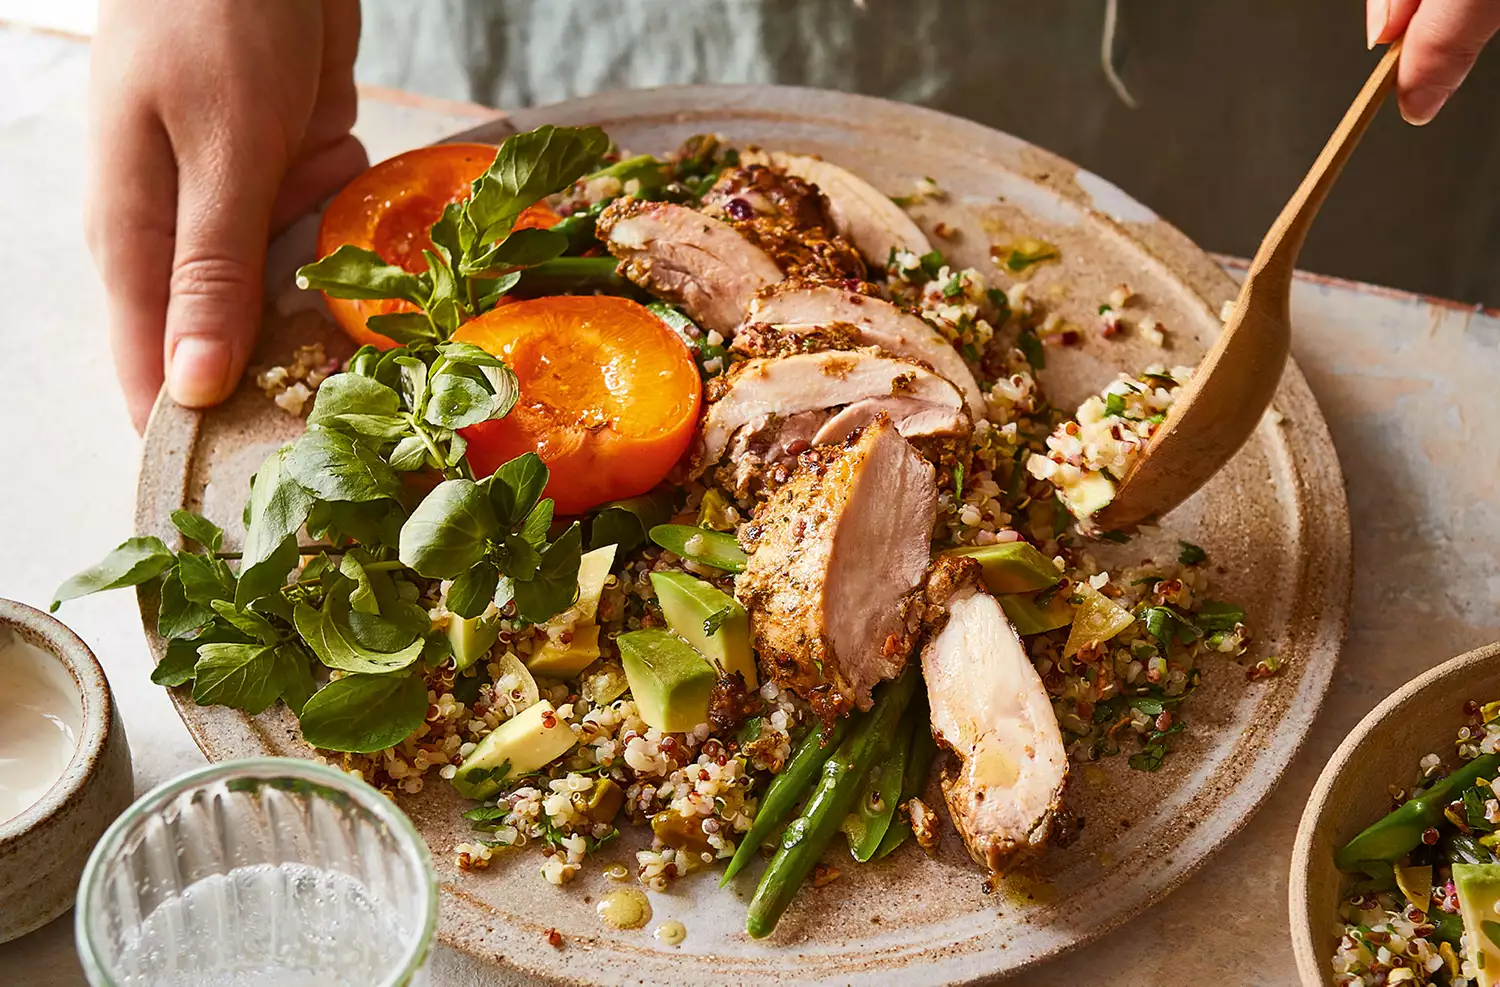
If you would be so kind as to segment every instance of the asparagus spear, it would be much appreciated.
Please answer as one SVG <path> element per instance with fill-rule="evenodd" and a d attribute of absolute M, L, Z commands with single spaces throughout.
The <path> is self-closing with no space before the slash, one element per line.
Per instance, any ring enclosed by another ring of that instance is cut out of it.
<path fill-rule="evenodd" d="M 920 796 L 925 790 L 930 768 L 937 751 L 937 746 L 931 732 L 929 713 L 925 703 L 918 700 L 920 707 L 914 714 L 915 727 L 911 750 L 907 759 L 902 790 L 900 796 L 897 811 L 884 835 L 876 852 L 876 858 L 883 858 L 905 842 L 912 832 L 909 814 L 899 809 L 911 799 Z"/>
<path fill-rule="evenodd" d="M 1488 754 L 1477 758 L 1435 783 L 1423 793 L 1405 803 L 1363 831 L 1335 854 L 1335 864 L 1341 871 L 1359 871 L 1364 862 L 1392 862 L 1400 860 L 1420 844 L 1424 832 L 1436 826 L 1443 818 L 1443 809 L 1479 777 L 1493 777 L 1500 768 L 1500 755 Z"/>
<path fill-rule="evenodd" d="M 847 837 L 852 856 L 862 864 L 873 857 L 890 826 L 900 800 L 913 732 L 913 717 L 910 709 L 900 725 L 889 757 L 871 771 L 859 795 L 855 810 L 845 818 L 841 828 Z"/>
<path fill-rule="evenodd" d="M 761 878 L 747 913 L 747 931 L 753 938 L 763 938 L 772 932 L 784 911 L 821 856 L 861 791 L 866 774 L 892 748 L 899 724 L 917 686 L 919 674 L 914 663 L 894 681 L 884 687 L 874 706 L 823 767 L 819 784 L 798 819 L 794 820 L 783 834 L 779 848 Z"/>
<path fill-rule="evenodd" d="M 721 888 L 750 862 L 759 848 L 811 790 L 823 766 L 841 742 L 848 730 L 849 722 L 847 717 L 835 723 L 831 729 L 814 726 L 779 774 L 775 776 L 761 799 L 752 825 L 741 840 L 721 880 Z"/>

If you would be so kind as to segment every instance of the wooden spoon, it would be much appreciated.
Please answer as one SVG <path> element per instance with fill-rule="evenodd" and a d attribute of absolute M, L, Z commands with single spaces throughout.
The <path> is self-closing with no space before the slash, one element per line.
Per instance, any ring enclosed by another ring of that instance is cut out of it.
<path fill-rule="evenodd" d="M 1402 44 L 1398 39 L 1385 53 L 1308 173 L 1259 246 L 1225 327 L 1175 402 L 1167 418 L 1116 492 L 1115 499 L 1092 518 L 1101 530 L 1130 530 L 1140 523 L 1164 515 L 1200 488 L 1235 454 L 1257 426 L 1274 395 L 1288 355 L 1291 335 L 1289 300 L 1296 260 L 1322 202 L 1392 86 Z"/>

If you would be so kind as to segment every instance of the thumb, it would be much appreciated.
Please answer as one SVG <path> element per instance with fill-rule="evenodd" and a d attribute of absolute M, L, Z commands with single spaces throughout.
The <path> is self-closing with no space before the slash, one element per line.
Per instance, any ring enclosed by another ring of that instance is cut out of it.
<path fill-rule="evenodd" d="M 233 392 L 254 347 L 262 312 L 263 272 L 271 210 L 280 176 L 279 170 L 265 163 L 265 150 L 242 153 L 223 148 L 180 166 L 176 239 L 165 328 L 166 381 L 170 394 L 178 403 L 190 407 L 204 407 L 220 403 Z"/>
<path fill-rule="evenodd" d="M 1442 3 L 1426 0 L 1416 10 L 1405 33 L 1405 45 L 1398 70 L 1397 85 L 1402 115 L 1411 123 L 1421 125 L 1430 121 L 1467 76 L 1481 50 L 1500 27 L 1500 4 L 1492 0 L 1452 0 Z"/>

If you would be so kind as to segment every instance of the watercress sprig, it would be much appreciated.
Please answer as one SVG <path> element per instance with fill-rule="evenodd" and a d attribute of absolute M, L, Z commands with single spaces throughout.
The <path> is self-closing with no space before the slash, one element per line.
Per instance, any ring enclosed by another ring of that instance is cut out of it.
<path fill-rule="evenodd" d="M 488 170 L 473 182 L 470 197 L 448 205 L 429 233 L 434 249 L 422 251 L 427 270 L 415 274 L 388 263 L 373 251 L 345 244 L 327 256 L 298 270 L 297 283 L 302 289 L 318 289 L 333 297 L 351 299 L 394 299 L 411 303 L 418 311 L 376 315 L 367 320 L 368 328 L 402 344 L 435 344 L 447 340 L 461 323 L 488 310 L 518 283 L 522 269 L 562 256 L 572 242 L 567 231 L 514 228 L 523 211 L 549 195 L 562 191 L 598 166 L 611 144 L 601 129 L 548 126 L 506 139 Z"/>

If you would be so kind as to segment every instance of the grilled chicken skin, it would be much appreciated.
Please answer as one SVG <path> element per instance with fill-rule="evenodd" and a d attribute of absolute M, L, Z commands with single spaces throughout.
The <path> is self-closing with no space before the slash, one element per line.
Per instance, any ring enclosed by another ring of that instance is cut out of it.
<path fill-rule="evenodd" d="M 866 266 L 858 250 L 837 233 L 822 192 L 803 179 L 759 165 L 726 169 L 701 201 L 702 212 L 732 225 L 736 231 L 771 257 L 785 274 L 806 279 L 858 283 L 866 279 Z"/>
<path fill-rule="evenodd" d="M 904 440 L 891 422 L 882 415 L 845 445 L 823 448 L 803 456 L 793 476 L 771 496 L 741 533 L 749 558 L 745 572 L 736 580 L 735 593 L 750 614 L 751 631 L 764 673 L 805 697 L 821 717 L 830 722 L 853 708 L 869 709 L 873 686 L 898 674 L 909 658 L 922 613 L 919 589 L 929 564 L 929 541 L 938 503 L 934 469 Z"/>
<path fill-rule="evenodd" d="M 981 584 L 979 564 L 970 558 L 940 557 L 925 586 L 928 605 L 937 614 L 919 657 L 927 687 L 934 738 L 954 755 L 944 769 L 940 784 L 954 824 L 972 857 L 991 874 L 1001 874 L 1055 839 L 1065 819 L 1061 802 L 1069 767 L 1061 732 L 1045 688 L 1002 608 Z"/>
<path fill-rule="evenodd" d="M 618 199 L 603 210 L 597 222 L 597 234 L 620 263 L 621 274 L 652 293 L 676 303 L 699 325 L 730 337 L 743 318 L 748 305 L 759 291 L 784 279 L 783 271 L 770 256 L 727 224 L 685 206 L 627 198 Z"/>
<path fill-rule="evenodd" d="M 869 264 L 884 269 L 893 249 L 910 251 L 919 255 L 928 253 L 932 248 L 926 237 L 912 219 L 888 197 L 848 170 L 816 157 L 752 149 L 741 157 L 748 164 L 768 165 L 789 176 L 794 176 L 814 184 L 826 198 L 833 229 L 854 244 Z"/>

